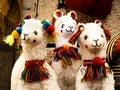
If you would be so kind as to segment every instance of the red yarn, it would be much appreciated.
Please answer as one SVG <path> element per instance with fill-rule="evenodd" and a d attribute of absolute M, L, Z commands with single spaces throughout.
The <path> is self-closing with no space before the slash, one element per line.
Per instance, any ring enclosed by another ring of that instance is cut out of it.
<path fill-rule="evenodd" d="M 93 65 L 97 67 L 102 65 L 103 63 L 102 58 L 98 57 L 95 57 L 93 60 Z"/>
<path fill-rule="evenodd" d="M 30 19 L 32 16 L 28 14 L 29 15 L 26 15 L 24 19 Z"/>
<path fill-rule="evenodd" d="M 52 34 L 55 30 L 54 26 L 52 25 L 51 25 L 47 27 L 46 30 L 49 35 L 53 35 Z"/>
<path fill-rule="evenodd" d="M 120 40 L 118 40 L 117 43 L 116 47 L 117 46 L 116 48 L 117 52 L 120 52 Z"/>

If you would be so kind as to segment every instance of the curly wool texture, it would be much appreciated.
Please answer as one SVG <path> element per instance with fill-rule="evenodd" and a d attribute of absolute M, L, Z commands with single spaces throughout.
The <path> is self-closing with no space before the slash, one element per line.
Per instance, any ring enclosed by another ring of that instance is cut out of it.
<path fill-rule="evenodd" d="M 18 59 L 16 61 L 12 70 L 11 79 L 11 90 L 47 90 L 53 90 L 55 88 L 56 90 L 60 90 L 60 89 L 58 85 L 56 76 L 54 71 L 50 66 L 45 60 L 45 59 L 47 55 L 46 46 L 46 39 L 45 32 L 47 35 L 47 32 L 43 29 L 43 25 L 40 20 L 37 20 L 32 18 L 30 19 L 25 19 L 23 22 L 22 31 L 20 36 L 22 48 L 23 51 L 22 52 Z"/>
<path fill-rule="evenodd" d="M 92 23 L 80 24 L 79 22 L 79 26 L 83 25 L 84 29 L 79 36 L 78 41 L 79 49 L 79 53 L 81 53 L 82 57 L 82 61 L 83 61 L 82 65 L 80 67 L 76 77 L 76 90 L 97 90 L 95 89 L 102 90 L 106 90 L 111 89 L 109 90 L 114 90 L 114 78 L 113 73 L 114 72 L 110 71 L 110 67 L 109 67 L 107 62 L 103 60 L 106 58 L 106 52 L 108 39 L 107 38 L 109 37 L 109 33 L 106 33 L 107 30 L 101 27 L 102 24 L 99 20 L 99 23 L 96 19 L 94 23 L 90 22 Z"/>

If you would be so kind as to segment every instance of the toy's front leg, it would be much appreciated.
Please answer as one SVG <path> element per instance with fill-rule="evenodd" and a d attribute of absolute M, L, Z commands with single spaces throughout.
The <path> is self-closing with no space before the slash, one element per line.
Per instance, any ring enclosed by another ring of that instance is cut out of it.
<path fill-rule="evenodd" d="M 114 86 L 116 86 L 114 84 L 115 80 L 114 82 L 114 78 L 113 74 L 107 74 L 107 78 L 104 80 L 103 81 L 102 85 L 103 83 L 102 88 L 102 90 L 115 90 Z"/>
<path fill-rule="evenodd" d="M 112 71 L 109 67 L 107 63 L 105 65 L 107 69 L 106 70 L 107 76 L 102 82 L 102 90 L 115 90 L 115 84 L 114 75 Z"/>
<path fill-rule="evenodd" d="M 24 68 L 24 62 L 25 62 L 21 56 L 16 62 L 12 70 L 11 79 L 11 90 L 17 90 L 17 88 L 21 75 L 22 72 Z"/>
<path fill-rule="evenodd" d="M 77 74 L 76 79 L 76 90 L 91 90 L 89 87 L 89 83 L 88 83 L 84 81 L 82 81 L 83 77 L 84 76 L 86 71 L 86 67 L 82 66 L 81 66 Z"/>

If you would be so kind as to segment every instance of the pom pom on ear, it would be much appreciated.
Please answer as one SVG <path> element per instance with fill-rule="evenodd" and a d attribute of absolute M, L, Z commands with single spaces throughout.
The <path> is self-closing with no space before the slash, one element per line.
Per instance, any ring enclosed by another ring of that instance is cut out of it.
<path fill-rule="evenodd" d="M 12 34 L 7 36 L 8 37 L 4 38 L 4 41 L 5 43 L 10 45 L 11 47 L 13 45 L 14 41 L 15 38 L 16 40 L 19 36 L 19 33 L 15 30 L 11 32 L 13 33 Z"/>
<path fill-rule="evenodd" d="M 13 38 L 18 39 L 19 35 L 19 33 L 15 30 L 11 32 L 13 33 L 12 34 Z"/>
<path fill-rule="evenodd" d="M 26 23 L 24 21 L 20 23 L 19 27 L 21 27 Z"/>
<path fill-rule="evenodd" d="M 52 25 L 51 25 L 47 27 L 46 30 L 49 35 L 52 35 L 55 30 L 54 26 Z"/>
<path fill-rule="evenodd" d="M 118 40 L 117 43 L 116 48 L 117 52 L 120 52 L 120 40 Z"/>
<path fill-rule="evenodd" d="M 49 25 L 51 24 L 47 21 L 42 21 L 43 25 L 43 27 L 49 35 L 52 35 L 55 30 L 53 25 Z"/>
<path fill-rule="evenodd" d="M 50 26 L 50 23 L 47 21 L 42 21 L 43 25 L 44 30 L 45 29 L 49 26 Z"/>
<path fill-rule="evenodd" d="M 20 35 L 22 31 L 22 28 L 21 27 L 17 27 L 16 30 Z"/>

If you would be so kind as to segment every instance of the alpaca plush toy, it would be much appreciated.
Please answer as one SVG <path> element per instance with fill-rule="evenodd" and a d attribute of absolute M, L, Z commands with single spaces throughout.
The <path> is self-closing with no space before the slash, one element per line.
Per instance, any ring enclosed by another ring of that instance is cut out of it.
<path fill-rule="evenodd" d="M 60 84 L 61 90 L 75 90 L 75 78 L 78 71 L 78 69 L 80 65 L 80 54 L 79 56 L 78 51 L 75 45 L 73 45 L 68 42 L 71 36 L 76 32 L 77 22 L 77 14 L 73 11 L 69 12 L 67 15 L 63 15 L 63 12 L 60 10 L 56 10 L 54 13 L 55 23 L 54 23 L 56 34 L 57 32 L 56 39 L 56 48 L 54 50 L 54 59 L 51 64 L 51 65 L 55 71 L 57 75 L 59 86 Z"/>
<path fill-rule="evenodd" d="M 60 90 L 60 89 L 58 85 L 56 76 L 54 71 L 51 67 L 47 62 L 45 59 L 47 55 L 46 48 L 46 40 L 45 35 L 46 37 L 46 31 L 50 31 L 50 29 L 54 29 L 52 25 L 47 21 L 43 21 L 37 20 L 31 18 L 29 19 L 27 18 L 13 31 L 11 35 L 8 36 L 5 40 L 5 42 L 11 45 L 14 43 L 12 42 L 11 44 L 11 40 L 13 41 L 14 37 L 15 38 L 18 38 L 18 35 L 20 35 L 21 43 L 23 52 L 22 53 L 16 62 L 14 66 L 12 71 L 11 82 L 11 90 Z M 13 39 L 9 39 L 12 37 Z"/>
<path fill-rule="evenodd" d="M 76 37 L 78 38 L 79 52 L 81 53 L 82 57 L 82 65 L 79 70 L 76 77 L 76 90 L 114 90 L 114 80 L 113 73 L 108 65 L 106 61 L 106 54 L 107 42 L 110 38 L 111 35 L 109 30 L 108 30 L 103 26 L 99 20 L 95 20 L 95 22 L 94 23 L 80 24 L 79 25 L 79 30 L 75 33 L 71 39 L 75 39 Z M 69 41 L 72 43 L 74 43 L 71 40 Z"/>

